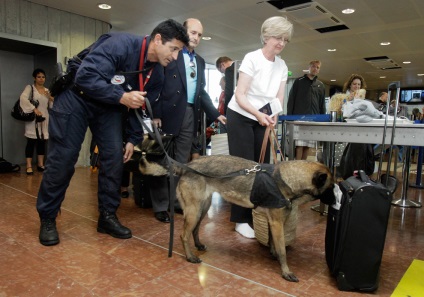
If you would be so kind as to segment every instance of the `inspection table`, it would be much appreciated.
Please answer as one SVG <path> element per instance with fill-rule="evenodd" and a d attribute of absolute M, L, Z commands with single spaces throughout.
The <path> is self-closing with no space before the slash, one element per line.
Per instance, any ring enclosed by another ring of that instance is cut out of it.
<path fill-rule="evenodd" d="M 309 140 L 333 143 L 338 142 L 364 143 L 371 144 L 382 144 L 384 131 L 384 120 L 375 122 L 366 123 L 348 122 L 318 122 L 288 121 L 284 121 L 285 129 L 282 131 L 286 131 L 289 145 L 286 152 L 290 160 L 294 159 L 294 141 L 299 139 L 304 140 Z M 424 124 L 396 123 L 396 127 L 394 132 L 393 145 L 415 146 L 424 147 Z M 389 123 L 386 130 L 385 144 L 390 144 L 392 139 L 393 126 Z M 417 207 L 406 204 L 406 196 L 408 185 L 402 189 L 401 205 L 395 204 L 399 206 L 410 207 Z M 409 176 L 409 165 L 406 171 Z M 333 163 L 329 163 L 329 167 L 332 168 Z M 334 155 L 334 150 L 329 155 Z"/>

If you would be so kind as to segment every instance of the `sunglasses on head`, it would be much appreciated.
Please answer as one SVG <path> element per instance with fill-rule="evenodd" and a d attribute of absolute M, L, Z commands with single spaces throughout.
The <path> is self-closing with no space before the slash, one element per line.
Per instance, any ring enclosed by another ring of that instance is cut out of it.
<path fill-rule="evenodd" d="M 190 77 L 193 78 L 197 77 L 196 76 L 195 65 L 193 61 L 190 61 L 189 65 L 192 70 L 191 74 L 190 72 Z"/>

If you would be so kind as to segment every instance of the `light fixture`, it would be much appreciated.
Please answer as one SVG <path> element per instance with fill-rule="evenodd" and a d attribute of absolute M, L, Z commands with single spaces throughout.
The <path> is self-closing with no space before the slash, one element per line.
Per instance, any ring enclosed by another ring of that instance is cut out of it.
<path fill-rule="evenodd" d="M 307 70 L 302 70 L 302 72 L 307 73 L 309 72 L 309 69 L 305 69 Z"/>
<path fill-rule="evenodd" d="M 331 52 L 335 52 L 336 51 L 335 47 L 334 49 L 328 49 L 327 51 Z"/>
<path fill-rule="evenodd" d="M 380 45 L 386 46 L 384 45 L 389 45 L 392 43 L 388 42 L 381 42 Z"/>
<path fill-rule="evenodd" d="M 380 76 L 381 79 L 386 78 L 386 76 Z"/>
<path fill-rule="evenodd" d="M 104 10 L 111 9 L 111 5 L 109 5 L 105 3 L 101 3 L 97 5 L 99 6 L 98 7 L 101 9 L 106 9 Z"/>
<path fill-rule="evenodd" d="M 209 41 L 207 40 L 211 40 L 211 37 L 207 36 L 205 36 L 201 38 L 203 39 L 201 40 Z"/>
<path fill-rule="evenodd" d="M 355 12 L 355 9 L 351 8 L 349 8 L 342 10 L 342 13 L 345 14 L 351 14 Z"/>
<path fill-rule="evenodd" d="M 417 76 L 424 76 L 424 73 L 419 73 L 421 74 L 417 74 Z"/>
<path fill-rule="evenodd" d="M 403 64 L 410 64 L 412 62 L 410 61 L 403 61 Z"/>
<path fill-rule="evenodd" d="M 336 80 L 337 79 L 332 79 L 329 81 L 335 82 Z"/>

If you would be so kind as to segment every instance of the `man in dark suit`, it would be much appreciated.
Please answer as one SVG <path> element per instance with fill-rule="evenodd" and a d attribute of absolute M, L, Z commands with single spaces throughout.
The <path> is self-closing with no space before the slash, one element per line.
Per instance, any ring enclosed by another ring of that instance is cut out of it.
<path fill-rule="evenodd" d="M 227 122 L 225 116 L 219 114 L 218 110 L 214 107 L 211 99 L 205 90 L 206 81 L 205 78 L 205 60 L 193 51 L 198 45 L 201 39 L 203 32 L 203 28 L 200 20 L 189 18 L 183 24 L 187 31 L 189 38 L 189 45 L 180 52 L 176 61 L 172 61 L 165 70 L 165 82 L 160 97 L 152 105 L 154 119 L 154 123 L 163 130 L 164 133 L 175 135 L 175 160 L 182 163 L 187 163 L 189 159 L 192 143 L 196 136 L 198 130 L 201 112 L 202 109 L 209 119 L 213 120 L 217 119 L 224 124 Z M 149 184 L 152 200 L 152 204 L 156 219 L 162 222 L 170 222 L 167 210 L 169 202 L 167 182 L 165 178 L 160 178 L 156 177 L 151 179 Z"/>

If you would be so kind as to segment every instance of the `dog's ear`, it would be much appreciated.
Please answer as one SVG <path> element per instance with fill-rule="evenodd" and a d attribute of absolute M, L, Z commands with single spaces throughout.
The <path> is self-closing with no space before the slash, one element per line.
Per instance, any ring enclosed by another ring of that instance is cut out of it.
<path fill-rule="evenodd" d="M 326 172 L 324 172 L 316 171 L 313 176 L 312 183 L 318 190 L 322 188 L 326 183 L 328 176 Z"/>

